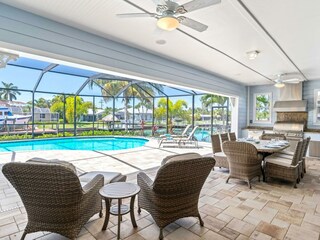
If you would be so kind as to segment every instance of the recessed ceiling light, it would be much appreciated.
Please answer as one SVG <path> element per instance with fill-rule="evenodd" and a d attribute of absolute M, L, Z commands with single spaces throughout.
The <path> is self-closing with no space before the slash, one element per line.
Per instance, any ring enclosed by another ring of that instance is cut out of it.
<path fill-rule="evenodd" d="M 163 39 L 158 39 L 160 40 L 156 40 L 156 43 L 160 45 L 162 45 L 166 44 L 166 41 Z"/>
<path fill-rule="evenodd" d="M 249 60 L 253 60 L 257 57 L 260 52 L 261 51 L 255 50 L 254 51 L 250 51 L 246 53 Z"/>

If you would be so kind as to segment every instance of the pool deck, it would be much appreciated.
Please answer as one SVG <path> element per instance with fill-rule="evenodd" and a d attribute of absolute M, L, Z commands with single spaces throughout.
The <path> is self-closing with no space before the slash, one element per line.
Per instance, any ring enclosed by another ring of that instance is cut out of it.
<path fill-rule="evenodd" d="M 231 179 L 229 184 L 224 183 L 229 173 L 225 170 L 216 168 L 210 174 L 204 186 L 200 196 L 199 207 L 205 226 L 201 228 L 196 218 L 186 218 L 176 221 L 165 228 L 164 233 L 165 239 L 171 240 L 226 239 L 302 239 L 307 240 L 319 239 L 320 227 L 320 161 L 315 159 L 307 159 L 307 173 L 297 189 L 293 189 L 291 183 L 274 180 L 267 183 L 253 180 L 251 191 L 245 182 Z M 163 158 L 176 153 L 195 152 L 202 154 L 211 154 L 211 146 L 207 143 L 200 144 L 200 148 L 158 148 L 157 140 L 151 140 L 147 145 L 139 148 L 119 151 L 42 151 L 7 153 L 0 153 L 0 169 L 3 163 L 14 161 L 25 161 L 30 158 L 39 157 L 50 159 L 58 159 L 70 161 L 82 171 L 98 170 L 113 171 L 118 171 L 128 175 L 127 182 L 136 182 L 136 175 L 138 171 L 144 171 L 153 178 Z M 20 238 L 27 221 L 27 215 L 18 195 L 0 172 L 0 240 L 15 240 Z M 125 215 L 121 227 L 121 239 L 132 240 L 150 240 L 157 239 L 159 231 L 152 218 L 147 212 L 143 211 L 141 215 L 136 214 L 138 229 L 132 228 L 129 215 Z M 103 220 L 95 216 L 82 228 L 78 238 L 82 240 L 107 239 L 116 239 L 117 221 L 113 215 L 106 231 L 101 231 Z M 62 240 L 67 239 L 59 235 L 45 232 L 38 232 L 27 235 L 27 239 L 39 239 Z"/>

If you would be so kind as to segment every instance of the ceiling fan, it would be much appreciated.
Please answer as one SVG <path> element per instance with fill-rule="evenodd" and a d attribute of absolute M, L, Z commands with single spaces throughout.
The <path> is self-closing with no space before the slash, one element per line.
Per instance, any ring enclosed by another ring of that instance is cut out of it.
<path fill-rule="evenodd" d="M 132 17 L 153 17 L 157 19 L 157 26 L 164 30 L 171 31 L 177 28 L 181 24 L 188 27 L 193 29 L 199 32 L 205 31 L 208 27 L 208 26 L 199 22 L 184 16 L 178 16 L 193 11 L 210 6 L 221 2 L 221 0 L 194 0 L 181 5 L 172 0 L 153 0 L 157 5 L 156 9 L 156 13 L 133 13 L 117 14 L 118 17 L 123 17 L 127 18 Z"/>
<path fill-rule="evenodd" d="M 303 79 L 300 73 L 284 73 L 282 74 L 278 74 L 274 80 L 275 84 L 274 86 L 280 88 L 284 87 L 285 85 L 285 83 L 294 84 L 295 84 L 299 83 L 303 81 Z"/>

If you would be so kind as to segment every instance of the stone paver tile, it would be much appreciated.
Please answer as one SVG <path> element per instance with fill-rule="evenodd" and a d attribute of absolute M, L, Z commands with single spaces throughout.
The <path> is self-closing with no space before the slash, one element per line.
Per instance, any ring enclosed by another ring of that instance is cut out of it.
<path fill-rule="evenodd" d="M 292 204 L 291 202 L 290 206 L 288 206 L 284 204 L 278 202 L 272 201 L 268 201 L 266 205 L 264 206 L 271 208 L 276 209 L 280 212 L 287 212 Z"/>
<path fill-rule="evenodd" d="M 199 201 L 206 204 L 213 205 L 218 202 L 219 202 L 219 199 L 217 199 L 213 197 L 208 196 L 204 196 L 200 198 Z"/>
<path fill-rule="evenodd" d="M 262 222 L 257 226 L 256 230 L 272 237 L 278 239 L 283 239 L 283 238 L 288 230 L 286 228 L 282 228 L 278 226 L 266 222 Z"/>
<path fill-rule="evenodd" d="M 278 196 L 276 196 L 269 193 L 263 193 L 259 195 L 259 198 L 267 200 L 276 201 L 277 201 L 281 198 Z"/>
<path fill-rule="evenodd" d="M 235 218 L 231 222 L 227 224 L 227 227 L 236 231 L 244 235 L 249 236 L 251 235 L 255 228 L 255 226 L 251 224 L 240 220 Z"/>
<path fill-rule="evenodd" d="M 282 212 L 277 214 L 276 217 L 277 218 L 284 221 L 288 222 L 292 224 L 300 225 L 302 221 L 305 214 L 302 212 L 294 210 L 289 210 L 288 212 L 284 213 Z"/>
<path fill-rule="evenodd" d="M 159 227 L 154 224 L 151 225 L 139 231 L 138 234 L 142 236 L 144 239 L 151 240 L 158 240 L 159 238 Z M 167 232 L 165 228 L 163 231 L 164 238 L 168 233 L 168 230 Z"/>
<path fill-rule="evenodd" d="M 204 223 L 206 227 L 216 232 L 220 231 L 226 224 L 225 222 L 210 216 L 205 216 L 207 217 L 203 218 Z"/>
<path fill-rule="evenodd" d="M 202 236 L 208 231 L 210 230 L 206 227 L 207 223 L 205 221 L 204 226 L 199 226 L 201 225 L 197 223 L 193 225 L 193 226 L 188 229 L 190 231 L 199 236 Z"/>
<path fill-rule="evenodd" d="M 261 210 L 266 204 L 267 202 L 267 200 L 263 199 L 258 199 L 256 200 L 252 199 L 248 199 L 246 200 L 241 204 L 255 209 Z"/>
<path fill-rule="evenodd" d="M 270 236 L 265 234 L 258 231 L 254 231 L 250 237 L 250 239 L 257 240 L 270 240 L 273 238 Z"/>
<path fill-rule="evenodd" d="M 316 224 L 314 225 L 320 226 L 320 216 L 316 216 L 312 214 L 306 213 L 304 218 L 303 221 L 305 221 L 309 223 Z"/>
<path fill-rule="evenodd" d="M 189 217 L 187 218 L 183 218 L 179 219 L 176 221 L 174 222 L 177 224 L 187 229 L 193 226 L 193 225 L 198 223 L 198 221 L 199 223 L 198 218 L 193 217 Z"/>
<path fill-rule="evenodd" d="M 216 218 L 225 222 L 228 223 L 233 219 L 233 217 L 223 213 L 220 213 L 220 214 L 216 216 Z"/>
<path fill-rule="evenodd" d="M 139 234 L 139 233 L 136 233 L 132 235 L 127 238 L 124 239 L 127 240 L 147 240 L 144 238 L 140 235 Z"/>
<path fill-rule="evenodd" d="M 182 240 L 180 239 L 189 240 L 197 240 L 202 239 L 197 235 L 184 228 L 181 227 L 179 228 L 173 232 L 168 234 L 166 237 L 166 239 L 171 240 Z"/>
<path fill-rule="evenodd" d="M 219 235 L 220 234 L 228 238 L 229 239 L 236 239 L 239 235 L 240 233 L 227 227 L 225 227 L 219 231 Z"/>
<path fill-rule="evenodd" d="M 275 209 L 270 208 L 266 207 L 261 210 L 254 209 L 247 215 L 262 221 L 269 222 L 269 224 L 277 213 L 278 211 Z"/>
<path fill-rule="evenodd" d="M 237 238 L 236 240 L 247 240 L 250 239 L 246 236 L 242 234 L 240 234 Z"/>
<path fill-rule="evenodd" d="M 253 225 L 257 226 L 261 221 L 261 219 L 256 218 L 250 215 L 247 215 L 244 219 L 243 217 L 243 221 L 244 221 Z"/>
<path fill-rule="evenodd" d="M 10 223 L 6 225 L 2 225 L 0 228 L 0 237 L 4 237 L 11 234 L 18 232 L 19 232 L 19 230 L 16 224 L 14 223 Z"/>
<path fill-rule="evenodd" d="M 207 232 L 203 235 L 201 239 L 204 240 L 227 240 L 229 239 L 217 233 L 212 231 L 209 231 Z"/>
<path fill-rule="evenodd" d="M 303 212 L 306 213 L 314 214 L 316 207 L 316 205 L 312 204 L 297 204 L 293 203 L 290 209 Z"/>
<path fill-rule="evenodd" d="M 250 191 L 241 191 L 237 196 L 238 198 L 249 199 L 254 199 L 260 195 L 261 194 L 257 191 L 252 190 Z"/>
<path fill-rule="evenodd" d="M 13 217 L 6 217 L 8 218 L 4 218 L 0 220 L 0 227 L 4 225 L 11 224 L 9 223 L 14 223 L 15 222 Z"/>
<path fill-rule="evenodd" d="M 225 209 L 230 206 L 234 206 L 235 207 L 241 204 L 242 202 L 241 200 L 237 198 L 227 197 L 221 200 L 217 203 L 216 202 L 215 206 L 222 209 Z"/>
<path fill-rule="evenodd" d="M 106 231 L 99 230 L 101 231 L 97 233 L 94 236 L 94 238 L 99 239 L 100 240 L 100 239 L 103 240 L 101 239 L 108 240 L 112 239 L 117 235 L 109 229 L 104 230 Z M 121 233 L 123 232 L 120 232 L 121 237 L 123 237 L 123 235 Z"/>
<path fill-rule="evenodd" d="M 41 237 L 44 236 L 43 232 L 34 232 L 36 233 L 31 233 L 27 234 L 25 240 L 29 240 L 40 239 L 42 240 Z M 10 240 L 20 240 L 23 233 L 23 231 L 18 232 L 11 235 L 10 236 Z M 59 240 L 61 239 L 53 238 L 51 240 Z M 65 238 L 62 240 L 66 240 L 66 238 Z M 63 236 L 59 235 L 57 236 L 61 236 L 61 237 Z M 53 235 L 52 233 L 51 235 Z"/>
<path fill-rule="evenodd" d="M 302 228 L 303 226 L 303 228 L 311 230 L 316 232 L 320 232 L 320 226 L 315 224 L 303 221 L 301 225 Z"/>
<path fill-rule="evenodd" d="M 285 237 L 286 240 L 293 240 L 310 239 L 318 239 L 319 237 L 319 233 L 316 232 L 308 229 L 302 228 L 304 227 L 297 226 L 293 224 L 291 224 L 287 233 Z"/>
<path fill-rule="evenodd" d="M 271 223 L 272 224 L 277 226 L 281 228 L 289 228 L 290 224 L 291 223 L 275 218 L 274 218 Z"/>
<path fill-rule="evenodd" d="M 206 214 L 206 215 L 210 215 L 210 216 L 214 217 L 221 213 L 222 211 L 222 209 L 215 207 L 211 205 L 207 205 L 207 204 L 199 208 L 199 211 Z"/>
<path fill-rule="evenodd" d="M 244 208 L 229 206 L 231 207 L 228 207 L 225 211 L 224 209 L 223 213 L 228 215 L 239 219 L 243 219 L 249 212 L 249 211 L 242 209 Z"/>
<path fill-rule="evenodd" d="M 77 240 L 97 240 L 95 239 L 101 240 L 98 238 L 93 237 L 90 233 L 87 233 L 77 238 Z M 102 240 L 102 238 L 100 239 Z M 104 237 L 103 239 L 105 239 Z"/>
<path fill-rule="evenodd" d="M 10 237 L 9 236 L 5 236 L 7 237 L 0 238 L 0 240 L 10 240 Z"/>
<path fill-rule="evenodd" d="M 279 199 L 286 201 L 298 204 L 300 204 L 303 198 L 303 196 L 299 195 L 293 195 L 289 194 L 291 195 L 287 195 L 281 196 L 281 198 Z"/>

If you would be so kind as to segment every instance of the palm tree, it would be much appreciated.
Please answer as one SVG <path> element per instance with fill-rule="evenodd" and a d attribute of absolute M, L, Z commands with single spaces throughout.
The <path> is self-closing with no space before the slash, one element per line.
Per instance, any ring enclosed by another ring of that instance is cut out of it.
<path fill-rule="evenodd" d="M 200 100 L 205 108 L 209 108 L 208 107 L 212 108 L 213 105 L 216 104 L 219 106 L 224 106 L 227 100 L 227 97 L 220 96 L 216 95 L 208 94 L 206 94 L 202 96 Z"/>
<path fill-rule="evenodd" d="M 156 88 L 146 82 L 141 82 L 134 84 L 129 83 L 131 82 L 120 80 L 109 80 L 97 79 L 89 83 L 89 88 L 92 88 L 95 83 L 105 88 L 101 90 L 102 95 L 106 103 L 108 101 L 113 98 L 110 96 L 116 96 L 119 92 L 123 90 L 122 95 L 124 106 L 124 114 L 125 122 L 128 123 L 128 112 L 129 104 L 132 98 L 132 97 L 136 97 L 141 101 L 149 98 L 150 97 L 147 92 L 151 95 L 155 95 Z M 125 130 L 128 130 L 127 124 L 125 124 Z M 163 87 L 159 85 L 157 88 L 160 89 Z M 127 84 L 131 84 L 130 86 Z"/>
<path fill-rule="evenodd" d="M 177 100 L 174 104 L 170 99 L 168 102 L 168 114 L 167 118 L 169 119 L 169 132 L 172 133 L 173 121 L 175 117 L 183 119 L 189 120 L 190 116 L 187 109 L 188 105 L 186 101 L 179 99 L 181 100 Z M 165 98 L 161 98 L 158 103 L 158 107 L 155 112 L 156 118 L 160 120 L 162 118 L 166 115 L 167 103 L 167 99 Z"/>
<path fill-rule="evenodd" d="M 13 83 L 6 83 L 2 81 L 3 87 L 4 88 L 0 91 L 0 95 L 1 99 L 4 99 L 12 101 L 17 99 L 17 96 L 15 95 L 21 95 L 21 94 L 18 90 L 17 91 L 18 87 L 13 85 Z"/>
<path fill-rule="evenodd" d="M 207 110 L 209 106 L 211 110 L 214 105 L 219 106 L 225 106 L 226 103 L 228 98 L 226 97 L 215 95 L 210 94 L 206 94 L 202 96 L 200 100 L 202 102 L 203 108 L 204 106 Z M 216 116 L 221 118 L 222 119 L 222 123 L 224 126 L 225 122 L 223 111 L 222 109 L 217 109 L 214 113 Z"/>

